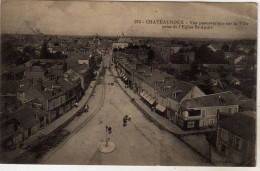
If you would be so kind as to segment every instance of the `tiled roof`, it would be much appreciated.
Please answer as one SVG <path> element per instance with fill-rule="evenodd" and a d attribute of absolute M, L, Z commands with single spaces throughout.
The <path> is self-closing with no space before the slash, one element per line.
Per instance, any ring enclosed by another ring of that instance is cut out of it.
<path fill-rule="evenodd" d="M 213 94 L 199 97 L 186 100 L 181 103 L 181 107 L 186 108 L 206 107 L 217 106 L 235 105 L 238 105 L 238 101 L 235 95 L 231 92 L 223 92 L 221 93 Z"/>
<path fill-rule="evenodd" d="M 224 119 L 219 121 L 219 125 L 226 130 L 238 136 L 246 139 L 250 141 L 252 141 L 255 139 L 256 135 L 256 121 L 254 118 L 244 114 L 238 113 L 240 114 L 234 114 L 236 115 Z"/>

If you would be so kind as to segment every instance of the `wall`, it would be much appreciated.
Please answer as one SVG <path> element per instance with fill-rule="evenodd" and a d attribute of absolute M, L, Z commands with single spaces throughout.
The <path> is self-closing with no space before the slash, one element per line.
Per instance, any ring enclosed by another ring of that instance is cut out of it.
<path fill-rule="evenodd" d="M 40 72 L 30 71 L 25 71 L 24 74 L 25 78 L 28 79 L 42 78 L 44 81 L 45 75 L 44 77 L 44 72 Z"/>
<path fill-rule="evenodd" d="M 220 111 L 218 112 L 229 113 L 229 108 L 233 109 L 231 111 L 231 113 L 239 112 L 238 111 L 239 106 L 237 105 L 231 105 L 229 106 L 218 106 L 208 107 L 192 108 L 194 110 L 200 110 L 201 112 L 202 113 L 198 116 L 189 116 L 185 117 L 184 114 L 186 110 L 180 115 L 180 117 L 185 119 L 186 120 L 200 120 L 200 127 L 206 127 L 210 126 L 210 120 L 212 121 L 214 125 L 217 123 L 217 109 L 220 109 Z M 203 116 L 202 111 L 205 111 L 205 116 Z"/>

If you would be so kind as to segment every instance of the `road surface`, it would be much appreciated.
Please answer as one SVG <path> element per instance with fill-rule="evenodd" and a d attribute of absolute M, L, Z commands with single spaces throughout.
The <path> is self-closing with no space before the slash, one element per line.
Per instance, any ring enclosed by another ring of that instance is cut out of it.
<path fill-rule="evenodd" d="M 145 118 L 141 112 L 130 102 L 130 100 L 115 81 L 115 79 L 107 68 L 101 84 L 96 87 L 95 93 L 89 102 L 90 111 L 73 120 L 65 129 L 72 131 L 79 125 L 79 123 L 90 115 L 94 115 L 94 117 L 90 120 L 81 128 L 72 134 L 54 149 L 49 152 L 38 162 L 42 164 L 73 164 L 96 165 L 172 165 L 176 166 L 181 165 L 187 166 L 191 165 L 195 166 L 210 165 L 203 158 L 193 151 L 185 144 L 171 134 L 161 130 L 153 123 Z M 99 142 L 105 141 L 105 128 L 107 125 L 112 127 L 112 132 L 109 136 L 111 141 L 116 144 L 116 148 L 113 152 L 105 154 L 98 151 L 97 147 Z M 127 113 L 132 119 L 125 128 L 123 125 L 123 118 Z M 106 67 L 110 66 L 111 60 L 111 56 L 105 56 L 103 60 Z M 109 84 L 114 82 L 114 85 Z"/>

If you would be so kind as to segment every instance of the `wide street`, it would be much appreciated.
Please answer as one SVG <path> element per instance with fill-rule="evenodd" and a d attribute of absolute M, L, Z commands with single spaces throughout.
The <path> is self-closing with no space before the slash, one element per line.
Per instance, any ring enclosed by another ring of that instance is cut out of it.
<path fill-rule="evenodd" d="M 89 112 L 83 114 L 75 119 L 68 125 L 64 128 L 72 132 L 62 143 L 61 143 L 54 149 L 49 152 L 38 162 L 42 164 L 77 164 L 100 165 L 176 165 L 174 166 L 183 165 L 187 166 L 192 165 L 210 165 L 203 158 L 193 151 L 185 144 L 171 134 L 160 129 L 153 123 L 145 118 L 141 112 L 132 104 L 124 92 L 115 81 L 115 79 L 109 69 L 107 69 L 100 85 L 97 85 L 94 95 L 88 103 L 90 108 Z M 98 151 L 97 147 L 99 142 L 105 141 L 105 128 L 107 125 L 112 127 L 112 132 L 109 136 L 111 142 L 115 143 L 116 148 L 113 152 L 104 154 Z M 102 59 L 106 68 L 111 64 L 111 56 L 107 55 Z M 125 128 L 123 126 L 123 118 L 127 113 L 132 119 Z M 83 120 L 87 119 L 89 116 L 93 116 L 85 125 L 73 132 Z M 109 84 L 114 82 L 114 85 Z"/>

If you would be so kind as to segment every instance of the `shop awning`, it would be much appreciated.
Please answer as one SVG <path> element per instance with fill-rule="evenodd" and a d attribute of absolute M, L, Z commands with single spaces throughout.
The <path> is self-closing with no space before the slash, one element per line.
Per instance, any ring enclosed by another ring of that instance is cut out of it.
<path fill-rule="evenodd" d="M 147 99 L 149 96 L 150 95 L 146 94 L 142 97 L 147 101 L 149 101 Z"/>
<path fill-rule="evenodd" d="M 152 98 L 148 101 L 150 105 L 153 105 L 155 103 L 155 99 L 153 98 Z"/>
<path fill-rule="evenodd" d="M 128 80 L 126 76 L 123 76 L 123 78 L 126 82 Z"/>
<path fill-rule="evenodd" d="M 140 95 L 142 98 L 145 94 L 145 92 L 141 92 Z"/>
<path fill-rule="evenodd" d="M 155 108 L 161 112 L 165 112 L 166 108 L 159 104 L 156 106 L 157 107 Z"/>
<path fill-rule="evenodd" d="M 149 95 L 147 95 L 145 100 L 148 102 L 149 102 L 149 101 L 152 97 Z"/>

